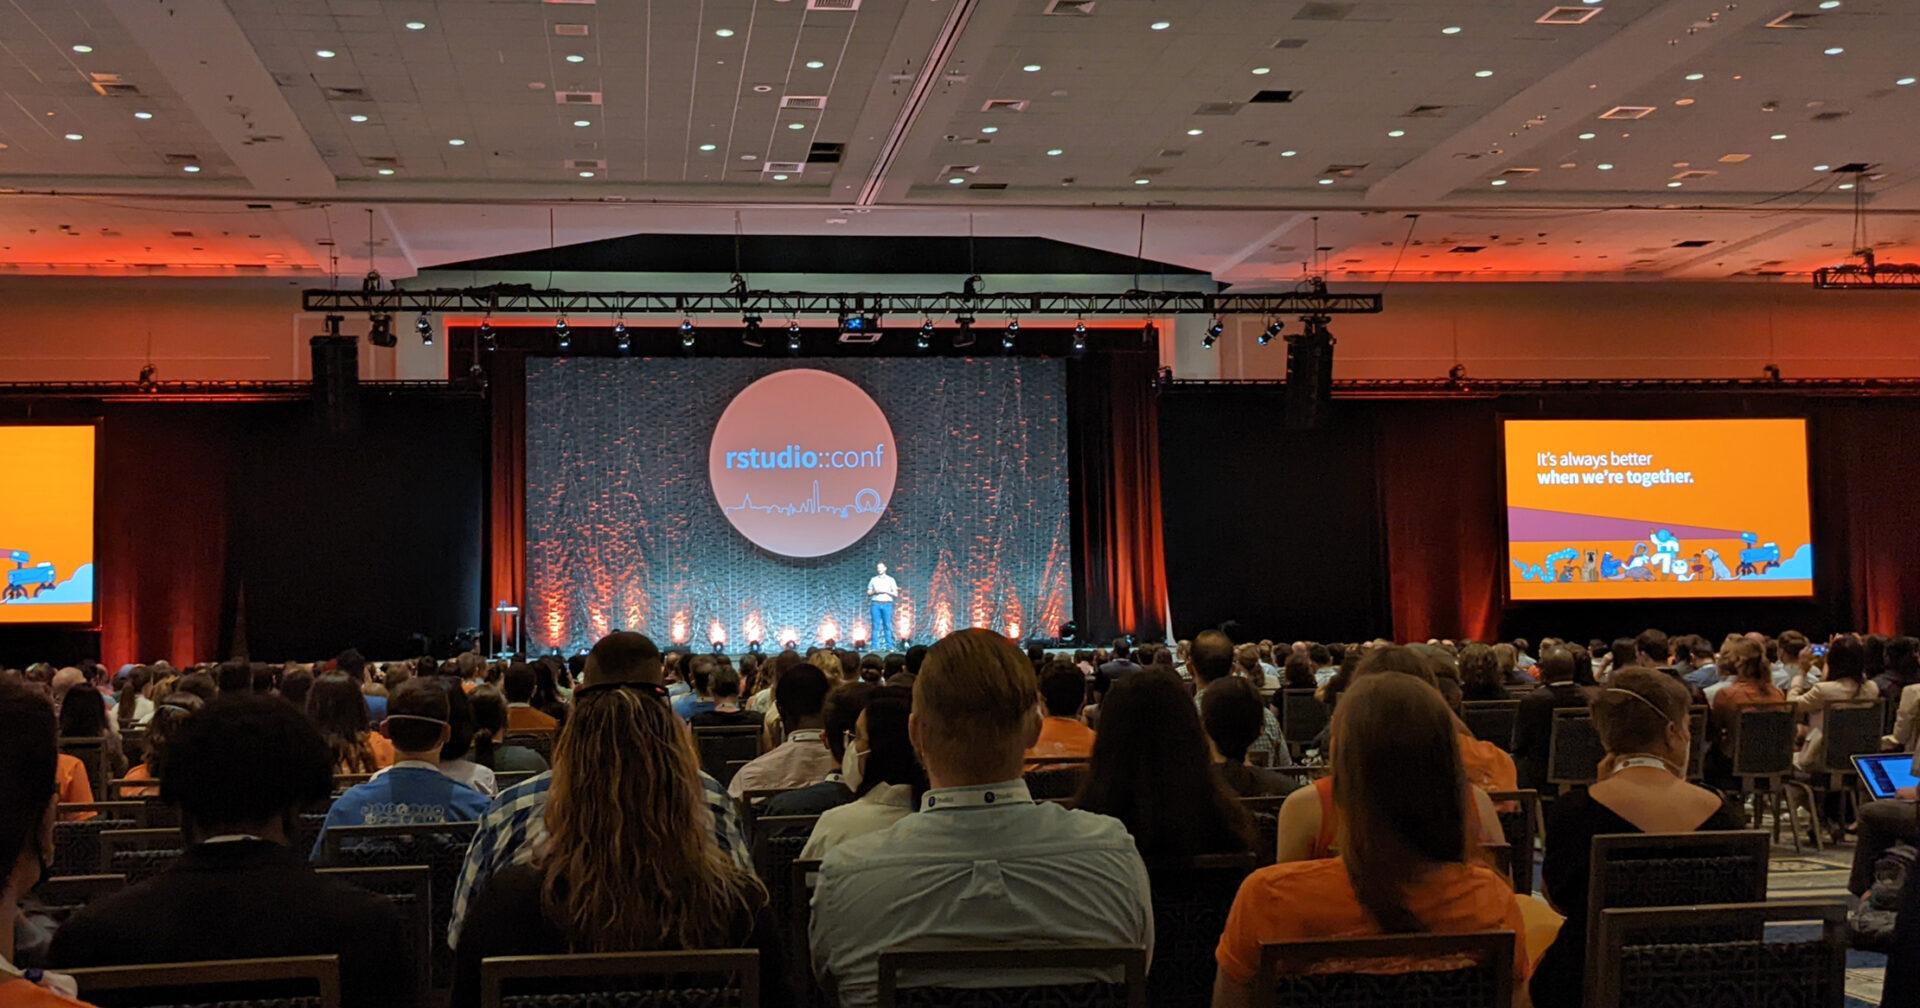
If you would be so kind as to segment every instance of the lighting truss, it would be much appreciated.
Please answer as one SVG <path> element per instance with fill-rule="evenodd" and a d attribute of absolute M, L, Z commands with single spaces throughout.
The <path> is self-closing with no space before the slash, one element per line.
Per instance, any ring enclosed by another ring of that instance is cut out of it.
<path fill-rule="evenodd" d="M 1814 272 L 1814 287 L 1822 289 L 1920 289 L 1920 264 L 1876 264 L 1872 265 L 1848 265 L 1818 268 Z"/>
<path fill-rule="evenodd" d="M 1319 290 L 1283 293 L 1237 294 L 1140 290 L 1101 294 L 1059 292 L 902 294 L 896 293 L 728 291 L 720 292 L 643 292 L 535 290 L 522 285 L 460 289 L 372 290 L 309 289 L 303 292 L 303 311 L 366 314 L 426 311 L 437 313 L 636 316 L 641 315 L 753 315 L 769 317 L 871 315 L 953 316 L 958 315 L 1018 316 L 1049 315 L 1133 317 L 1168 314 L 1245 315 L 1381 313 L 1381 294 L 1335 293 Z"/>

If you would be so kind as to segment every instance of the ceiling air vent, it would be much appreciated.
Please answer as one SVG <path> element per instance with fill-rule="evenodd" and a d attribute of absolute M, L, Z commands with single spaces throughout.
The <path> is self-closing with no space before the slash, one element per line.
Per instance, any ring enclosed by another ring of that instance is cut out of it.
<path fill-rule="evenodd" d="M 1836 121 L 1844 118 L 1850 114 L 1846 111 L 1826 111 L 1817 113 L 1810 117 L 1811 121 L 1820 122 L 1827 122 Z"/>
<path fill-rule="evenodd" d="M 568 159 L 563 162 L 566 168 L 578 170 L 599 170 L 606 168 L 606 161 L 602 159 Z"/>
<path fill-rule="evenodd" d="M 1236 114 L 1242 107 L 1241 103 L 1227 102 L 1210 102 L 1202 104 L 1196 108 L 1194 114 L 1212 116 L 1228 116 Z"/>
<path fill-rule="evenodd" d="M 856 11 L 860 8 L 861 0 L 807 0 L 806 10 L 831 11 Z"/>
<path fill-rule="evenodd" d="M 1004 182 L 994 182 L 992 183 L 972 183 L 967 187 L 971 190 L 1005 190 L 1009 185 Z"/>
<path fill-rule="evenodd" d="M 1357 5 L 1350 3 L 1307 2 L 1301 8 L 1294 16 L 1294 20 L 1321 21 L 1338 21 L 1345 20 L 1351 16 Z"/>
<path fill-rule="evenodd" d="M 1524 178 L 1538 173 L 1539 169 L 1530 167 L 1512 167 L 1504 169 L 1501 173 L 1501 177 L 1514 178 Z"/>
<path fill-rule="evenodd" d="M 564 37 L 585 37 L 590 35 L 590 26 L 585 24 L 569 23 L 555 23 L 553 27 L 554 35 Z"/>
<path fill-rule="evenodd" d="M 1310 40 L 1303 38 L 1289 37 L 1280 39 L 1274 43 L 1273 48 L 1285 50 L 1304 48 Z"/>
<path fill-rule="evenodd" d="M 561 5 L 595 5 L 598 0 L 543 0 L 543 3 Z"/>
<path fill-rule="evenodd" d="M 785 108 L 810 109 L 824 109 L 827 100 L 825 96 L 806 96 L 786 95 L 781 98 L 780 107 Z"/>
<path fill-rule="evenodd" d="M 1868 172 L 1873 166 L 1867 163 L 1855 162 L 1840 165 L 1832 169 L 1833 174 L 1855 174 Z"/>
<path fill-rule="evenodd" d="M 586 91 L 555 91 L 556 104 L 565 105 L 602 105 L 602 93 Z"/>
<path fill-rule="evenodd" d="M 1644 117 L 1656 110 L 1652 107 L 1632 106 L 1616 106 L 1601 114 L 1597 117 L 1604 120 L 1636 120 Z"/>
<path fill-rule="evenodd" d="M 1486 246 L 1478 245 L 1458 245 L 1448 250 L 1452 253 L 1467 254 L 1477 253 L 1483 251 Z"/>
<path fill-rule="evenodd" d="M 1817 13 L 1809 13 L 1789 12 L 1780 15 L 1765 25 L 1766 28 L 1801 29 L 1812 27 L 1808 22 L 1821 16 Z"/>
<path fill-rule="evenodd" d="M 143 94 L 137 86 L 129 83 L 113 82 L 93 82 L 92 87 L 98 94 L 108 97 L 138 97 Z"/>
<path fill-rule="evenodd" d="M 768 161 L 763 163 L 762 168 L 763 173 L 779 173 L 792 174 L 803 173 L 806 164 L 799 162 L 780 162 Z"/>
<path fill-rule="evenodd" d="M 980 145 L 989 144 L 993 141 L 988 137 L 967 137 L 955 135 L 948 135 L 947 139 L 952 142 L 956 142 L 965 145 Z"/>
<path fill-rule="evenodd" d="M 1444 118 L 1451 107 L 1439 105 L 1428 105 L 1424 104 L 1415 106 L 1403 113 L 1403 117 L 1416 118 Z"/>
<path fill-rule="evenodd" d="M 1676 243 L 1671 247 L 1676 248 L 1699 248 L 1711 245 L 1714 242 L 1710 240 L 1685 240 Z"/>
<path fill-rule="evenodd" d="M 1169 169 L 1165 166 L 1156 166 L 1154 167 L 1143 167 L 1138 169 L 1131 174 L 1135 177 L 1156 177 L 1165 174 Z"/>
<path fill-rule="evenodd" d="M 976 164 L 966 164 L 964 165 L 948 165 L 943 167 L 939 174 L 944 177 L 948 177 L 956 175 L 970 175 L 978 173 L 980 166 Z"/>
<path fill-rule="evenodd" d="M 186 153 L 170 153 L 163 155 L 163 159 L 166 164 L 174 166 L 194 164 L 199 164 L 198 154 Z"/>
<path fill-rule="evenodd" d="M 1319 174 L 1323 177 L 1330 176 L 1344 178 L 1352 178 L 1368 166 L 1364 163 L 1359 164 L 1330 164 Z"/>
<path fill-rule="evenodd" d="M 323 87 L 323 97 L 330 101 L 371 101 L 370 97 L 366 89 L 357 87 Z"/>
<path fill-rule="evenodd" d="M 1098 0 L 1050 0 L 1044 11 L 1045 16 L 1092 16 Z"/>
<path fill-rule="evenodd" d="M 194 232 L 190 230 L 172 230 L 169 235 L 178 238 L 189 238 L 194 237 Z"/>
<path fill-rule="evenodd" d="M 1258 92 L 1250 99 L 1250 103 L 1292 103 L 1297 92 L 1293 90 L 1263 90 Z"/>
<path fill-rule="evenodd" d="M 1536 19 L 1536 23 L 1554 25 L 1578 25 L 1586 23 L 1604 9 L 1596 6 L 1573 7 L 1569 6 L 1555 6 Z"/>
<path fill-rule="evenodd" d="M 1680 172 L 1671 177 L 1672 180 L 1681 181 L 1697 180 L 1711 177 L 1718 173 L 1710 170 L 1699 170 L 1689 170 Z"/>
<path fill-rule="evenodd" d="M 1186 152 L 1184 149 L 1176 148 L 1167 148 L 1159 151 L 1157 156 L 1164 158 L 1171 158 L 1184 156 Z"/>
<path fill-rule="evenodd" d="M 1022 99 L 992 99 L 985 102 L 980 109 L 984 112 L 1005 112 L 1022 113 L 1027 110 L 1030 101 Z"/>
<path fill-rule="evenodd" d="M 839 163 L 842 159 L 844 152 L 844 143 L 832 143 L 816 142 L 811 144 L 807 160 L 808 164 L 826 164 Z"/>

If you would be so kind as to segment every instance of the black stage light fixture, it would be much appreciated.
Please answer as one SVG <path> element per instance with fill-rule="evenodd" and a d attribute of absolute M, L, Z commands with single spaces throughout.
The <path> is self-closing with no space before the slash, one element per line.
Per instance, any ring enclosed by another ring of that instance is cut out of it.
<path fill-rule="evenodd" d="M 392 329 L 392 315 L 383 312 L 370 315 L 369 343 L 374 346 L 389 348 L 397 346 L 397 338 Z"/>
<path fill-rule="evenodd" d="M 935 328 L 934 324 L 930 319 L 924 321 L 917 332 L 915 342 L 916 348 L 923 351 L 930 349 Z"/>
<path fill-rule="evenodd" d="M 479 339 L 488 345 L 488 349 L 492 349 L 496 339 L 496 333 L 489 320 L 483 319 L 478 328 L 478 335 Z"/>
<path fill-rule="evenodd" d="M 1266 346 L 1279 335 L 1283 327 L 1283 321 L 1276 318 L 1271 321 L 1257 338 L 1258 345 Z"/>
<path fill-rule="evenodd" d="M 1002 339 L 1002 349 L 1010 350 L 1014 349 L 1020 326 L 1018 318 L 1009 320 L 1004 329 Z"/>
<path fill-rule="evenodd" d="M 415 329 L 423 344 L 427 346 L 433 345 L 433 325 L 428 315 L 423 311 L 419 316 L 415 325 Z"/>
<path fill-rule="evenodd" d="M 1331 384 L 1335 341 L 1326 326 L 1329 319 L 1324 316 L 1311 316 L 1301 319 L 1303 332 L 1286 336 L 1288 351 L 1286 380 L 1284 394 L 1284 426 L 1296 430 L 1316 428 L 1324 425 L 1331 408 Z"/>
<path fill-rule="evenodd" d="M 787 328 L 787 347 L 790 352 L 797 353 L 802 349 L 801 328 L 796 321 L 790 321 Z"/>
<path fill-rule="evenodd" d="M 1087 328 L 1083 321 L 1079 321 L 1073 329 L 1072 342 L 1072 348 L 1076 351 L 1084 351 L 1087 347 Z"/>
<path fill-rule="evenodd" d="M 613 328 L 617 350 L 623 354 L 631 351 L 631 339 L 628 329 L 623 321 L 617 321 Z"/>
<path fill-rule="evenodd" d="M 757 655 L 761 654 L 762 648 L 761 640 L 753 639 L 749 641 L 748 651 L 752 654 Z"/>
<path fill-rule="evenodd" d="M 974 318 L 967 315 L 957 316 L 955 321 L 957 329 L 953 339 L 953 346 L 957 349 L 972 347 L 976 337 L 972 329 Z"/>
<path fill-rule="evenodd" d="M 873 313 L 843 313 L 839 316 L 839 342 L 853 344 L 870 344 L 880 341 L 882 334 L 879 316 Z"/>
<path fill-rule="evenodd" d="M 1217 319 L 1206 330 L 1201 342 L 1203 349 L 1212 349 L 1217 341 L 1222 331 L 1222 327 Z"/>
<path fill-rule="evenodd" d="M 711 640 L 712 653 L 716 655 L 720 655 L 724 653 L 724 640 Z"/>
<path fill-rule="evenodd" d="M 743 331 L 742 340 L 745 346 L 753 348 L 763 348 L 766 344 L 766 338 L 761 329 L 762 323 L 762 318 L 758 316 L 744 316 L 742 320 Z"/>
<path fill-rule="evenodd" d="M 685 318 L 679 326 L 681 346 L 685 349 L 691 350 L 695 347 L 697 331 L 694 324 L 690 318 Z"/>
<path fill-rule="evenodd" d="M 561 317 L 556 322 L 554 328 L 558 349 L 563 352 L 569 351 L 571 346 L 571 334 L 569 324 L 565 318 Z"/>

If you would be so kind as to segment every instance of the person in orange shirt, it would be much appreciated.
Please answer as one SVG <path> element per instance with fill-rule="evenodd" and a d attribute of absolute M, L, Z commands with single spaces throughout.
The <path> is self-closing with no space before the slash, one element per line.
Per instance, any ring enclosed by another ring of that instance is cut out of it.
<path fill-rule="evenodd" d="M 1073 664 L 1057 661 L 1048 666 L 1039 678 L 1038 687 L 1044 713 L 1038 738 L 1025 754 L 1028 759 L 1089 759 L 1093 748 L 1096 733 L 1078 719 L 1086 695 L 1086 676 Z"/>
<path fill-rule="evenodd" d="M 537 675 L 529 665 L 517 663 L 509 667 L 504 676 L 504 692 L 508 705 L 508 732 L 555 731 L 559 726 L 558 719 L 530 705 L 536 689 Z"/>
<path fill-rule="evenodd" d="M 10 1008 L 86 1008 L 74 998 L 71 978 L 18 968 L 12 963 L 16 952 L 14 920 L 18 917 L 21 897 L 40 881 L 52 856 L 56 806 L 64 787 L 62 757 L 57 751 L 55 714 L 48 700 L 13 678 L 0 678 L 0 766 L 7 770 L 0 774 L 0 922 L 0 1004 Z M 81 787 L 86 787 L 84 767 L 79 767 Z"/>
<path fill-rule="evenodd" d="M 1497 872 L 1473 861 L 1467 827 L 1467 785 L 1450 711 L 1437 690 L 1409 675 L 1375 675 L 1355 680 L 1334 711 L 1333 732 L 1347 743 L 1333 748 L 1334 801 L 1346 826 L 1346 841 L 1338 858 L 1278 864 L 1254 871 L 1240 887 L 1217 947 L 1213 1008 L 1241 1008 L 1251 1003 L 1263 943 L 1390 934 L 1512 931 L 1515 945 L 1513 968 L 1516 982 L 1524 983 L 1529 972 L 1523 921 L 1511 884 Z M 1418 964 L 1382 961 L 1382 970 L 1419 968 Z"/>

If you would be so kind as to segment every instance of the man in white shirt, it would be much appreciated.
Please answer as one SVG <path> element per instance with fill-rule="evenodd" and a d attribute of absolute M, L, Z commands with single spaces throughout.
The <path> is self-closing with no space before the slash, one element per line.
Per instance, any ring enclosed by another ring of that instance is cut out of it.
<path fill-rule="evenodd" d="M 898 583 L 889 575 L 886 563 L 877 563 L 876 575 L 870 579 L 866 593 L 870 601 L 870 615 L 872 626 L 872 647 L 882 651 L 890 651 L 896 647 L 893 631 L 893 610 L 898 591 Z"/>
<path fill-rule="evenodd" d="M 743 798 L 748 791 L 797 789 L 819 783 L 839 769 L 832 753 L 823 742 L 824 725 L 823 708 L 830 686 L 823 671 L 810 664 L 800 664 L 787 670 L 774 686 L 774 703 L 788 732 L 783 743 L 740 768 L 729 784 L 728 793 L 737 800 Z"/>
<path fill-rule="evenodd" d="M 1151 948 L 1154 936 L 1147 872 L 1130 836 L 1117 819 L 1033 800 L 1021 776 L 1023 754 L 1039 737 L 1037 690 L 1032 664 L 1005 639 L 984 628 L 950 634 L 931 649 L 915 683 L 908 732 L 932 783 L 919 811 L 882 830 L 845 840 L 828 851 L 822 861 L 810 929 L 811 959 L 816 973 L 846 1008 L 876 1005 L 878 952 L 897 945 L 983 945 L 1105 944 Z M 1004 975 L 975 972 L 908 974 L 904 986 L 1054 985 L 1113 979 L 1084 969 L 1039 969 Z"/>

